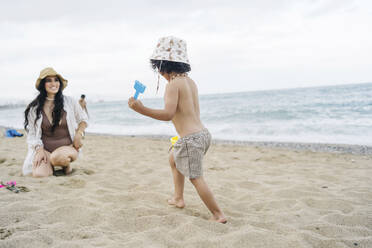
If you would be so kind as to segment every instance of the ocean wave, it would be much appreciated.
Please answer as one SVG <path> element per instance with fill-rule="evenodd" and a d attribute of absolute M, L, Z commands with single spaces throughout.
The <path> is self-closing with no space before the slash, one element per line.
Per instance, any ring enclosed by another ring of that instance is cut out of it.
<path fill-rule="evenodd" d="M 6 104 L 0 105 L 0 110 L 13 109 L 22 108 L 26 108 L 26 104 L 22 103 L 9 103 L 11 104 Z"/>
<path fill-rule="evenodd" d="M 263 141 L 329 143 L 372 145 L 372 105 L 371 101 L 372 95 L 372 83 L 352 86 L 338 86 L 319 88 L 296 89 L 259 92 L 233 93 L 216 95 L 204 95 L 200 97 L 201 117 L 203 123 L 211 132 L 214 138 L 221 139 L 244 141 Z M 160 122 L 140 115 L 128 108 L 126 101 L 116 101 L 87 104 L 91 118 L 87 132 L 111 134 L 132 135 L 176 135 L 176 131 L 170 122 Z M 24 104 L 14 102 L 0 106 L 0 126 L 9 126 L 21 128 L 23 124 L 23 118 Z M 152 108 L 163 108 L 163 99 L 141 99 L 145 105 Z"/>

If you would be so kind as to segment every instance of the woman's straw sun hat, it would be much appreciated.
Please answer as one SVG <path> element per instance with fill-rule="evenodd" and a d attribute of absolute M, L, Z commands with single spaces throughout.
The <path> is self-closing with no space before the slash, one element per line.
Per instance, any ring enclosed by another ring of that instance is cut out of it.
<path fill-rule="evenodd" d="M 64 84 L 63 85 L 62 90 L 67 86 L 68 81 L 65 79 L 52 68 L 51 67 L 47 67 L 41 71 L 39 76 L 37 80 L 35 85 L 37 90 L 39 86 L 41 81 L 42 80 L 47 77 L 50 76 L 57 76 L 59 79 L 60 83 Z"/>

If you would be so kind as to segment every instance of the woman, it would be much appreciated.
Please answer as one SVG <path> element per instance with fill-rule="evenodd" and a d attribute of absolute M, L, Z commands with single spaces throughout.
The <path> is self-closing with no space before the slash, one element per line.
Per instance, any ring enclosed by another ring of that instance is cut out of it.
<path fill-rule="evenodd" d="M 40 73 L 40 75 L 36 82 L 36 88 L 40 93 L 27 107 L 25 111 L 25 120 L 24 127 L 27 132 L 28 153 L 24 162 L 23 169 L 23 174 L 27 175 L 32 173 L 32 177 L 42 177 L 51 176 L 54 170 L 54 166 L 61 166 L 66 175 L 71 173 L 72 169 L 70 163 L 77 159 L 79 149 L 82 147 L 82 140 L 87 123 L 87 116 L 80 106 L 78 102 L 69 97 L 63 95 L 62 91 L 67 85 L 67 81 L 52 68 L 45 68 Z"/>

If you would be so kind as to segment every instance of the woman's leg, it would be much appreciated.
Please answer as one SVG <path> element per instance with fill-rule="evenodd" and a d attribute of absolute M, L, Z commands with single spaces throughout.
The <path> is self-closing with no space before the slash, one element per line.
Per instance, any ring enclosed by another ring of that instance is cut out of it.
<path fill-rule="evenodd" d="M 169 156 L 169 161 L 173 176 L 174 186 L 174 196 L 170 199 L 168 200 L 168 204 L 173 205 L 177 206 L 175 207 L 181 208 L 185 207 L 184 198 L 183 199 L 184 185 L 184 176 L 177 170 L 173 155 L 172 151 Z"/>
<path fill-rule="evenodd" d="M 71 173 L 72 169 L 71 168 L 70 163 L 77 159 L 78 153 L 76 149 L 71 146 L 61 146 L 52 152 L 50 156 L 51 164 L 53 166 L 59 166 L 64 167 L 64 170 L 66 174 L 67 174 Z"/>
<path fill-rule="evenodd" d="M 40 162 L 42 163 L 38 166 L 35 165 L 35 163 L 33 163 L 32 170 L 32 176 L 35 177 L 47 177 L 53 175 L 53 169 L 51 165 L 50 155 L 52 155 L 47 151 L 43 151 L 45 152 L 47 157 L 47 161 L 45 162 Z"/>

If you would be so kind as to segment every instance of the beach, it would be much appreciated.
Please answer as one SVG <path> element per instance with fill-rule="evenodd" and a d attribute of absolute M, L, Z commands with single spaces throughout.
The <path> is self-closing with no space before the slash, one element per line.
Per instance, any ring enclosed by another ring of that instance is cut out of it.
<path fill-rule="evenodd" d="M 368 154 L 358 154 L 314 151 L 243 144 L 213 143 L 204 160 L 204 176 L 229 221 L 226 225 L 208 221 L 211 216 L 189 181 L 185 181 L 185 209 L 180 209 L 167 205 L 166 200 L 172 195 L 173 185 L 168 160 L 169 140 L 156 138 L 88 134 L 84 142 L 83 154 L 73 163 L 74 171 L 72 175 L 46 178 L 34 178 L 20 174 L 27 149 L 25 137 L 19 138 L 0 137 L 0 178 L 3 182 L 15 180 L 19 186 L 27 187 L 29 192 L 14 193 L 4 188 L 0 189 L 1 208 L 0 215 L 0 248 L 18 247 L 193 247 L 329 247 L 372 247 L 372 156 Z"/>

